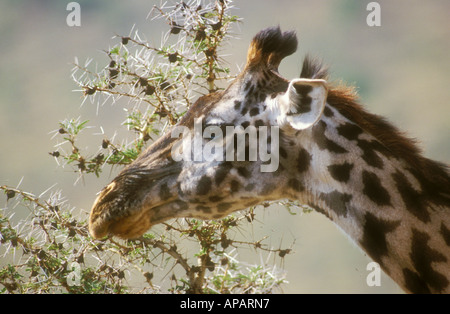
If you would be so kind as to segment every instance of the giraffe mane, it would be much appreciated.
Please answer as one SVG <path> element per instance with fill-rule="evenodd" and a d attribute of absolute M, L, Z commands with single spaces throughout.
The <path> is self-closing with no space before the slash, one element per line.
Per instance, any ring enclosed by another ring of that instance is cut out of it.
<path fill-rule="evenodd" d="M 356 124 L 364 130 L 374 136 L 391 154 L 397 158 L 402 159 L 410 166 L 411 173 L 417 177 L 421 182 L 425 182 L 422 187 L 427 193 L 431 200 L 438 204 L 450 206 L 450 194 L 449 190 L 450 182 L 450 176 L 448 166 L 442 163 L 431 160 L 423 156 L 423 153 L 416 140 L 409 137 L 383 117 L 369 112 L 358 102 L 358 96 L 354 86 L 348 86 L 341 82 L 335 83 L 331 82 L 329 89 L 327 101 L 329 105 L 335 108 L 345 117 Z M 328 70 L 319 60 L 306 56 L 304 60 L 300 77 L 304 78 L 329 80 Z"/>

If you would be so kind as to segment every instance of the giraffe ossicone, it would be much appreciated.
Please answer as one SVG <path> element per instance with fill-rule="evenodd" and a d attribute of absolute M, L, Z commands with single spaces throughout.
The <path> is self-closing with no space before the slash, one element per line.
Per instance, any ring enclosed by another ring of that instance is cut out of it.
<path fill-rule="evenodd" d="M 156 141 L 99 193 L 91 211 L 89 229 L 94 238 L 114 235 L 124 238 L 138 238 L 152 226 L 175 217 L 192 217 L 202 219 L 214 219 L 223 217 L 233 212 L 268 201 L 284 199 L 296 200 L 312 207 L 329 218 L 345 232 L 407 292 L 450 292 L 450 176 L 447 166 L 424 157 L 414 142 L 381 117 L 367 112 L 357 101 L 356 93 L 350 87 L 329 83 L 327 72 L 322 65 L 306 56 L 299 79 L 287 80 L 278 73 L 278 67 L 282 59 L 296 51 L 297 39 L 294 32 L 283 32 L 278 28 L 268 28 L 257 34 L 251 42 L 245 68 L 226 90 L 203 96 L 191 107 L 175 127 L 179 130 L 173 134 L 167 133 Z M 245 131 L 240 141 L 231 141 L 237 138 L 236 129 Z M 261 171 L 265 166 L 269 167 L 274 161 L 277 167 L 272 171 Z M 253 158 L 255 140 L 258 152 L 263 158 Z M 201 121 L 197 128 L 202 135 L 195 138 L 196 121 Z M 191 140 L 183 140 L 183 134 L 191 134 Z"/>

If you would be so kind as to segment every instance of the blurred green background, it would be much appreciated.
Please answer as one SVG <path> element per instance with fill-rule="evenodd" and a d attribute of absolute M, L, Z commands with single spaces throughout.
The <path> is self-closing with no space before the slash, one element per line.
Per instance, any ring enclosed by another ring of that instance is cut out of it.
<path fill-rule="evenodd" d="M 235 72 L 244 65 L 248 44 L 256 32 L 268 26 L 280 25 L 283 30 L 296 29 L 300 42 L 298 51 L 282 63 L 279 72 L 288 79 L 299 76 L 303 57 L 307 52 L 320 57 L 330 66 L 332 77 L 358 86 L 361 100 L 372 112 L 386 116 L 396 125 L 420 141 L 426 156 L 448 163 L 450 159 L 449 122 L 450 74 L 450 0 L 421 1 L 417 0 L 377 1 L 381 6 L 381 27 L 369 27 L 366 23 L 368 1 L 354 0 L 282 0 L 272 1 L 250 0 L 235 0 L 235 14 L 245 19 L 235 31 L 240 34 L 224 48 L 230 68 Z M 81 27 L 68 27 L 66 23 L 66 5 L 71 1 L 51 0 L 1 0 L 0 8 L 0 185 L 16 186 L 23 177 L 21 188 L 37 195 L 56 183 L 71 205 L 88 212 L 96 193 L 114 177 L 115 171 L 106 170 L 99 180 L 88 175 L 74 184 L 77 178 L 70 167 L 60 168 L 48 153 L 54 150 L 50 132 L 58 128 L 58 121 L 69 118 L 91 119 L 90 125 L 102 125 L 107 136 L 111 136 L 124 119 L 119 106 L 104 105 L 96 117 L 96 106 L 87 102 L 81 107 L 81 93 L 71 91 L 77 88 L 70 76 L 74 56 L 82 62 L 90 56 L 102 66 L 108 63 L 102 50 L 115 45 L 118 41 L 111 38 L 116 34 L 128 35 L 133 25 L 152 43 L 158 46 L 164 25 L 146 20 L 147 14 L 158 1 L 124 1 L 112 0 L 78 1 L 81 6 Z M 366 282 L 368 258 L 336 227 L 319 214 L 290 216 L 286 210 L 274 208 L 260 213 L 259 219 L 265 223 L 263 229 L 254 232 L 272 235 L 271 244 L 278 247 L 281 240 L 288 245 L 295 240 L 294 253 L 286 257 L 283 265 L 288 272 L 287 279 L 290 283 L 283 291 L 289 293 L 397 293 L 401 292 L 389 278 L 382 276 L 381 287 L 367 287 Z M 99 133 L 99 128 L 88 130 L 85 143 L 94 153 L 104 137 L 97 134 L 97 141 L 89 141 L 93 133 Z M 261 258 L 249 250 L 242 259 L 257 264 Z M 6 198 L 1 196 L 0 207 L 6 207 Z"/>

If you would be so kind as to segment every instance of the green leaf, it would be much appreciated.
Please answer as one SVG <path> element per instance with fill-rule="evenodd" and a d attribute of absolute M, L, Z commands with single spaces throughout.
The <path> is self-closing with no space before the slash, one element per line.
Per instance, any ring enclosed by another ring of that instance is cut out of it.
<path fill-rule="evenodd" d="M 120 49 L 117 45 L 116 47 L 114 47 L 110 50 L 110 54 L 120 55 L 119 54 Z"/>

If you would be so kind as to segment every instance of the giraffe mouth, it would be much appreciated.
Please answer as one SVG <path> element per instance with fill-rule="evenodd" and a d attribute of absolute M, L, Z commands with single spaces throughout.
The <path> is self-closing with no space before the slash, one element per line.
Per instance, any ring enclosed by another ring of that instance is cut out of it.
<path fill-rule="evenodd" d="M 127 169 L 100 192 L 92 207 L 89 219 L 89 231 L 93 238 L 97 239 L 112 235 L 127 239 L 137 238 L 143 234 L 154 225 L 168 219 L 176 210 L 179 206 L 173 197 L 164 200 L 156 195 L 155 187 L 161 184 L 161 179 L 168 178 L 179 173 L 179 166 L 172 166 L 167 168 L 157 169 Z"/>
<path fill-rule="evenodd" d="M 92 236 L 97 239 L 112 235 L 124 239 L 135 239 L 140 237 L 153 226 L 178 216 L 177 214 L 188 208 L 188 203 L 178 200 L 161 203 L 144 209 L 134 211 L 133 214 L 108 221 L 102 217 L 91 217 L 89 226 L 89 230 Z"/>
<path fill-rule="evenodd" d="M 170 203 L 165 203 L 163 204 L 159 204 L 152 207 L 148 207 L 144 209 L 136 210 L 125 216 L 117 218 L 109 219 L 108 215 L 91 215 L 89 223 L 89 231 L 93 238 L 100 239 L 109 236 L 116 236 L 123 239 L 135 239 L 141 236 L 146 232 L 154 225 L 166 221 L 169 217 L 171 213 L 166 210 L 167 214 L 163 215 L 161 213 L 162 209 L 169 207 Z"/>
<path fill-rule="evenodd" d="M 109 226 L 108 230 L 108 234 L 116 236 L 120 238 L 127 239 L 134 239 L 139 237 L 145 233 L 155 223 L 152 223 L 152 209 L 144 211 L 139 211 L 135 214 L 112 222 Z"/>

